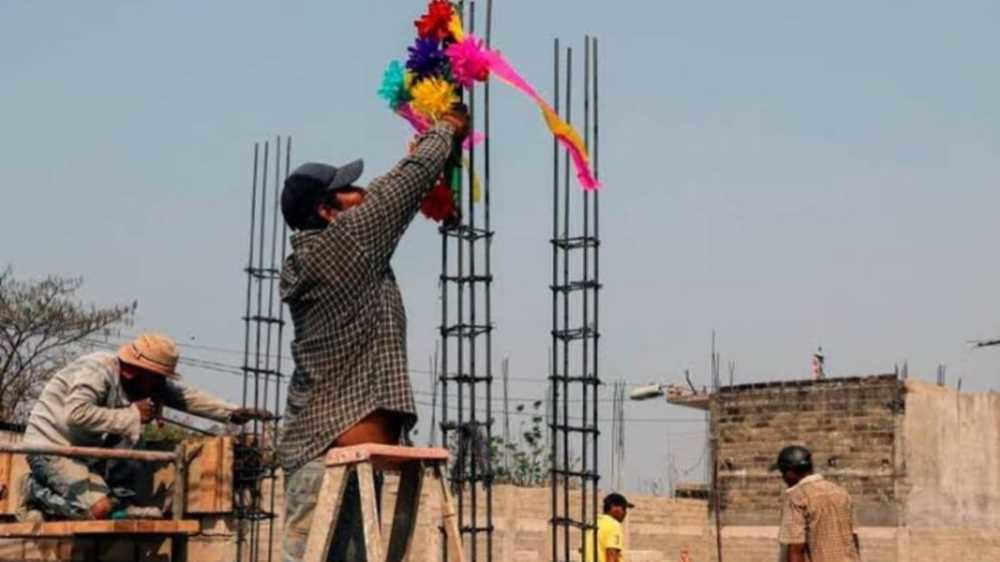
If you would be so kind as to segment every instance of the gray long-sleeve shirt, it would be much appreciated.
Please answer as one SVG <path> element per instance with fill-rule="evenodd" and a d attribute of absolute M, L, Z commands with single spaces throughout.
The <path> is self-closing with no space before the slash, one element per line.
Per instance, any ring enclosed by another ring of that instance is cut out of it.
<path fill-rule="evenodd" d="M 138 441 L 142 426 L 138 409 L 132 406 L 121 385 L 119 360 L 114 353 L 100 352 L 80 357 L 56 373 L 46 384 L 30 414 L 24 438 L 25 443 L 65 446 L 102 446 L 106 434 L 127 437 L 133 445 Z M 226 421 L 236 406 L 175 380 L 167 379 L 163 396 L 158 397 L 166 406 L 218 421 Z"/>

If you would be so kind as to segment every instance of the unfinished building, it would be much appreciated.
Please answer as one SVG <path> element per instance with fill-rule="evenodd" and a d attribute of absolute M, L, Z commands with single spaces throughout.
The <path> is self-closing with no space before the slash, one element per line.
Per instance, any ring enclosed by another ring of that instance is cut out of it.
<path fill-rule="evenodd" d="M 776 382 L 725 387 L 710 395 L 670 395 L 667 401 L 710 412 L 709 436 L 717 471 L 708 514 L 715 512 L 713 503 L 717 498 L 722 530 L 723 559 L 729 562 L 769 562 L 775 559 L 780 497 L 784 485 L 777 473 L 769 470 L 779 450 L 787 444 L 801 444 L 812 449 L 817 472 L 846 488 L 853 495 L 864 558 L 867 562 L 940 561 L 986 562 L 1000 559 L 1000 393 L 967 393 L 889 375 L 786 382 Z"/>

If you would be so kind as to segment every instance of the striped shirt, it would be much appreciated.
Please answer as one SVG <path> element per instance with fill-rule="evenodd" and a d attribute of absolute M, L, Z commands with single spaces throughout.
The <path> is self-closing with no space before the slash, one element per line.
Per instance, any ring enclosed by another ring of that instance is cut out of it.
<path fill-rule="evenodd" d="M 284 428 L 279 444 L 279 454 L 287 474 L 322 454 L 343 432 L 378 409 L 400 414 L 408 430 L 416 421 L 416 409 L 408 373 L 406 350 L 406 314 L 390 261 L 400 239 L 442 171 L 451 151 L 453 131 L 448 123 L 440 123 L 418 139 L 414 151 L 387 174 L 372 181 L 364 202 L 339 214 L 325 229 L 297 232 L 290 238 L 293 250 L 284 263 L 281 279 L 281 295 L 290 310 L 295 332 L 292 348 L 295 368 L 289 387 Z"/>

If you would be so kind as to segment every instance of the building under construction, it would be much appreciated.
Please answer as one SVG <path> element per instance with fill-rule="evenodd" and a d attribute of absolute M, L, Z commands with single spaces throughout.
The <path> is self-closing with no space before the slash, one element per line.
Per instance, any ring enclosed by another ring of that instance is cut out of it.
<path fill-rule="evenodd" d="M 847 489 L 852 497 L 865 562 L 1000 561 L 1000 393 L 967 393 L 890 374 L 871 376 L 724 386 L 712 394 L 668 392 L 668 402 L 709 412 L 708 428 L 713 474 L 707 501 L 703 499 L 705 524 L 701 539 L 674 540 L 690 545 L 692 560 L 719 560 L 730 562 L 769 562 L 775 559 L 781 494 L 785 486 L 777 472 L 769 470 L 779 450 L 787 444 L 802 444 L 812 450 L 816 471 Z M 654 548 L 639 535 L 633 534 L 632 549 Z M 716 512 L 722 540 L 716 543 Z"/>

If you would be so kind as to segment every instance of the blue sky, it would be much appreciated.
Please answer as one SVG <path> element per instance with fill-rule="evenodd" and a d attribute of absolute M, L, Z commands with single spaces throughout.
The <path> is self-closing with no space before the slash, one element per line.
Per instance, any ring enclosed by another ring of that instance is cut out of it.
<path fill-rule="evenodd" d="M 603 377 L 633 382 L 677 381 L 685 368 L 707 382 L 709 334 L 716 328 L 724 361 L 735 360 L 739 382 L 804 377 L 814 348 L 822 343 L 832 375 L 884 372 L 908 358 L 911 374 L 930 379 L 939 362 L 968 389 L 987 390 L 998 384 L 1000 351 L 968 352 L 967 339 L 1000 336 L 1000 262 L 994 258 L 1000 203 L 1000 75 L 996 71 L 1000 9 L 995 2 L 716 3 L 642 0 L 622 2 L 496 0 L 494 43 L 547 95 L 551 92 L 551 41 L 556 35 L 581 48 L 584 33 L 602 41 L 603 309 Z M 371 0 L 365 2 L 55 3 L 9 1 L 0 4 L 0 172 L 0 260 L 24 277 L 58 273 L 84 276 L 84 300 L 102 303 L 139 300 L 138 329 L 158 329 L 194 344 L 240 350 L 250 162 L 253 142 L 288 133 L 294 137 L 294 161 L 366 159 L 368 180 L 402 156 L 408 131 L 374 96 L 385 63 L 403 52 L 423 2 Z M 550 142 L 532 106 L 509 89 L 496 88 L 493 135 L 497 356 L 510 355 L 516 381 L 512 395 L 542 397 L 548 344 Z M 697 463 L 703 447 L 698 414 L 656 403 L 631 403 L 629 418 L 688 419 L 686 423 L 629 423 L 629 488 L 660 479 L 669 460 L 683 468 Z M 438 320 L 436 231 L 418 218 L 394 260 L 409 312 L 411 365 L 425 370 Z M 239 378 L 191 369 L 187 376 L 209 389 L 237 399 Z M 188 355 L 238 364 L 239 355 L 189 347 Z M 427 376 L 416 374 L 417 392 L 428 392 Z"/>

